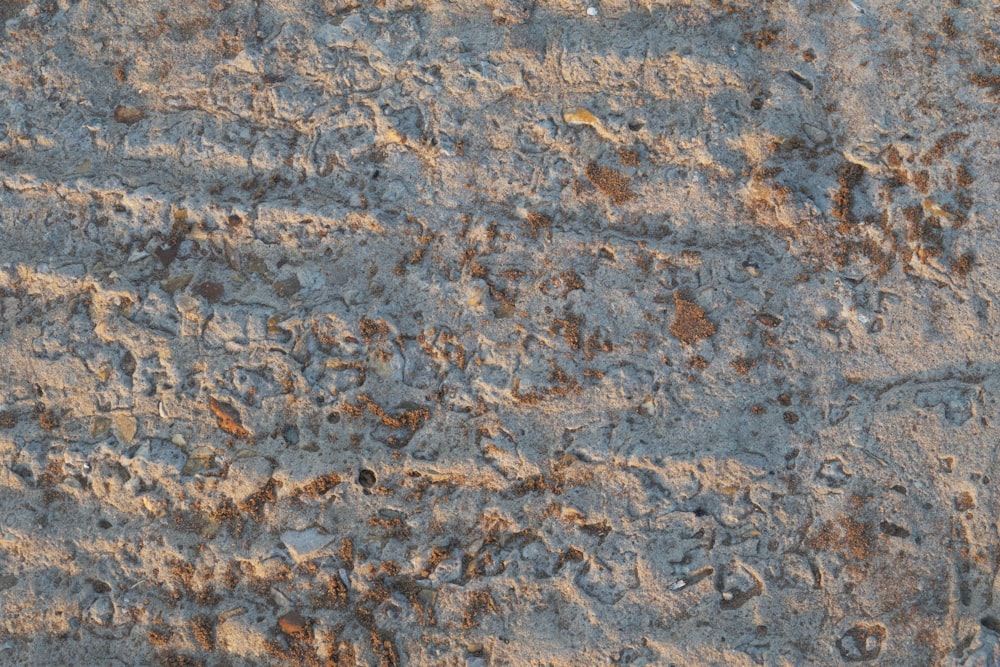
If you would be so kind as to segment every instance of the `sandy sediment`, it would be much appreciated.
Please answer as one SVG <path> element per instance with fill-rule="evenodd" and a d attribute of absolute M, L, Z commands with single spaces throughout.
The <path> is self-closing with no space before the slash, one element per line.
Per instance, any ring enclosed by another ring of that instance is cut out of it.
<path fill-rule="evenodd" d="M 602 3 L 493 1 L 4 2 L 0 8 L 0 346 L 0 663 L 96 665 L 992 665 L 998 660 L 996 485 L 998 126 L 1000 54 L 996 7 L 984 0 L 827 2 L 742 0 Z"/>

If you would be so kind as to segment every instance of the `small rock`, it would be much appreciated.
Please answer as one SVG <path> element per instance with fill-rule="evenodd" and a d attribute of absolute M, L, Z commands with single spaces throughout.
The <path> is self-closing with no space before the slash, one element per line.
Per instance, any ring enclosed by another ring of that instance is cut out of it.
<path fill-rule="evenodd" d="M 107 595 L 102 595 L 95 599 L 88 609 L 87 613 L 87 617 L 90 622 L 99 626 L 106 627 L 110 625 L 113 619 L 114 613 L 114 605 L 111 599 Z"/>
<path fill-rule="evenodd" d="M 138 122 L 145 117 L 145 111 L 141 108 L 124 105 L 119 105 L 114 111 L 113 116 L 116 121 L 128 125 Z"/>
<path fill-rule="evenodd" d="M 199 284 L 195 291 L 200 296 L 204 298 L 210 303 L 215 303 L 225 294 L 225 288 L 221 283 L 213 281 L 206 281 Z"/>
<path fill-rule="evenodd" d="M 873 660 L 879 656 L 883 643 L 887 636 L 887 631 L 882 625 L 874 624 L 858 623 L 848 630 L 836 643 L 838 650 L 845 661 L 850 662 L 860 662 Z"/>
<path fill-rule="evenodd" d="M 582 107 L 569 107 L 563 111 L 563 119 L 567 125 L 588 125 L 592 127 L 596 127 L 601 124 L 597 117 Z"/>
<path fill-rule="evenodd" d="M 781 318 L 765 312 L 757 313 L 756 319 L 761 324 L 773 328 L 779 326 L 782 322 Z"/>
<path fill-rule="evenodd" d="M 189 476 L 202 472 L 213 467 L 214 461 L 214 453 L 209 448 L 200 447 L 195 450 L 187 459 L 182 469 L 182 475 Z"/>
<path fill-rule="evenodd" d="M 646 397 L 640 404 L 637 409 L 638 412 L 646 416 L 655 416 L 655 403 L 651 397 Z"/>
<path fill-rule="evenodd" d="M 417 598 L 421 603 L 424 606 L 428 608 L 433 608 L 437 602 L 438 592 L 432 589 L 422 588 L 417 594 Z"/>
<path fill-rule="evenodd" d="M 294 275 L 286 279 L 277 281 L 273 283 L 273 287 L 277 296 L 284 298 L 290 297 L 297 293 L 302 288 L 297 276 Z"/>
<path fill-rule="evenodd" d="M 289 635 L 300 637 L 308 634 L 308 620 L 297 611 L 293 610 L 279 617 L 278 624 L 281 631 Z"/>
<path fill-rule="evenodd" d="M 814 83 L 809 78 L 794 70 L 787 70 L 787 72 L 792 79 L 810 91 L 814 90 Z"/>
<path fill-rule="evenodd" d="M 169 294 L 173 295 L 174 293 L 187 287 L 193 278 L 193 274 L 189 273 L 169 278 L 161 282 L 160 286 L 163 291 Z"/>
<path fill-rule="evenodd" d="M 90 431 L 92 437 L 99 437 L 104 435 L 111 428 L 111 421 L 109 418 L 102 416 L 98 416 L 93 419 Z"/>
<path fill-rule="evenodd" d="M 590 111 L 582 107 L 574 107 L 564 108 L 563 115 L 563 119 L 565 123 L 571 126 L 587 126 L 592 128 L 601 136 L 607 138 L 609 134 L 605 129 L 600 120 Z"/>
<path fill-rule="evenodd" d="M 807 123 L 803 124 L 803 131 L 814 144 L 824 144 L 829 138 L 829 134 L 822 129 L 814 125 Z"/>
<path fill-rule="evenodd" d="M 325 555 L 325 548 L 334 541 L 334 536 L 321 534 L 315 527 L 300 531 L 287 531 L 281 534 L 281 539 L 293 560 L 297 563 L 305 562 L 316 558 Z"/>
<path fill-rule="evenodd" d="M 167 268 L 177 257 L 180 245 L 179 242 L 172 242 L 170 243 L 164 243 L 156 245 L 153 250 L 153 253 L 161 263 L 163 268 Z"/>
<path fill-rule="evenodd" d="M 134 356 L 130 351 L 126 351 L 123 356 L 120 366 L 121 371 L 126 375 L 132 377 L 137 369 L 137 361 Z"/>
<path fill-rule="evenodd" d="M 906 538 L 910 536 L 910 531 L 903 526 L 886 520 L 882 520 L 879 525 L 881 532 L 886 535 L 899 538 Z"/>
<path fill-rule="evenodd" d="M 374 472 L 369 469 L 362 469 L 359 473 L 358 482 L 363 488 L 370 489 L 376 484 L 376 476 Z"/>
<path fill-rule="evenodd" d="M 137 420 L 130 415 L 116 415 L 114 419 L 115 428 L 118 438 L 124 443 L 131 443 L 137 432 Z"/>

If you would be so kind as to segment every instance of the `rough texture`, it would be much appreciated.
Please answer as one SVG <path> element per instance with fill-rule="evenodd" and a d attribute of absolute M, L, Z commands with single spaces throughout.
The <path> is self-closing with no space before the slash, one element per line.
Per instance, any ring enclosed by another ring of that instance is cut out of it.
<path fill-rule="evenodd" d="M 174 2 L 0 1 L 0 180 L 0 665 L 906 665 L 997 664 L 997 450 L 998 126 L 1000 14 L 989 1 L 601 1 L 596 17 L 571 0 Z"/>

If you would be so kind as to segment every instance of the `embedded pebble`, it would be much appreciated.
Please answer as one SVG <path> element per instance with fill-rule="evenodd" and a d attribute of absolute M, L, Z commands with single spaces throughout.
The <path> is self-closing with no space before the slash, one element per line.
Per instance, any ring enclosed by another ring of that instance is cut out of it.
<path fill-rule="evenodd" d="M 94 624 L 103 627 L 107 627 L 111 625 L 114 616 L 115 608 L 113 601 L 106 595 L 100 595 L 92 602 L 87 611 L 87 619 Z"/>
<path fill-rule="evenodd" d="M 125 443 L 131 443 L 137 432 L 138 423 L 136 419 L 130 415 L 115 415 L 114 420 L 115 430 L 120 440 Z"/>
<path fill-rule="evenodd" d="M 595 130 L 602 138 L 609 139 L 613 139 L 613 135 L 605 128 L 603 124 L 592 112 L 585 108 L 576 106 L 568 107 L 563 110 L 563 119 L 566 124 L 572 126 L 586 126 Z"/>
<path fill-rule="evenodd" d="M 334 540 L 334 536 L 320 533 L 315 527 L 300 531 L 287 531 L 281 534 L 281 539 L 292 558 L 297 563 L 303 563 L 327 554 L 325 550 Z"/>
<path fill-rule="evenodd" d="M 849 662 L 862 662 L 874 660 L 879 657 L 884 642 L 888 634 L 885 628 L 879 624 L 857 623 L 848 630 L 842 637 L 837 640 L 836 644 L 842 658 Z"/>
<path fill-rule="evenodd" d="M 601 126 L 599 119 L 587 109 L 580 107 L 569 107 L 563 110 L 563 118 L 566 123 L 570 125 L 584 125 L 596 128 Z"/>
<path fill-rule="evenodd" d="M 308 621 L 297 611 L 293 610 L 279 617 L 278 622 L 279 627 L 284 633 L 295 636 L 300 636 L 305 634 L 308 629 Z"/>
<path fill-rule="evenodd" d="M 826 143 L 829 138 L 829 133 L 814 124 L 804 123 L 802 127 L 805 134 L 814 144 L 818 145 Z"/>

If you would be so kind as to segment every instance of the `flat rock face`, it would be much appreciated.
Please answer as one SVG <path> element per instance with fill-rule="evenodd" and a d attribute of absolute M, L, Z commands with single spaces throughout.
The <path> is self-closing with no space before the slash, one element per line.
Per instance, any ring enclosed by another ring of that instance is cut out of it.
<path fill-rule="evenodd" d="M 319 557 L 325 548 L 334 540 L 335 536 L 321 534 L 316 528 L 300 531 L 288 531 L 281 534 L 281 540 L 291 556 L 296 563 L 302 563 Z"/>
<path fill-rule="evenodd" d="M 1000 50 L 995 3 L 981 0 L 535 2 L 531 0 L 44 1 L 0 0 L 0 628 L 0 664 L 240 665 L 967 665 L 995 663 L 1000 626 L 995 600 L 998 389 Z"/>

